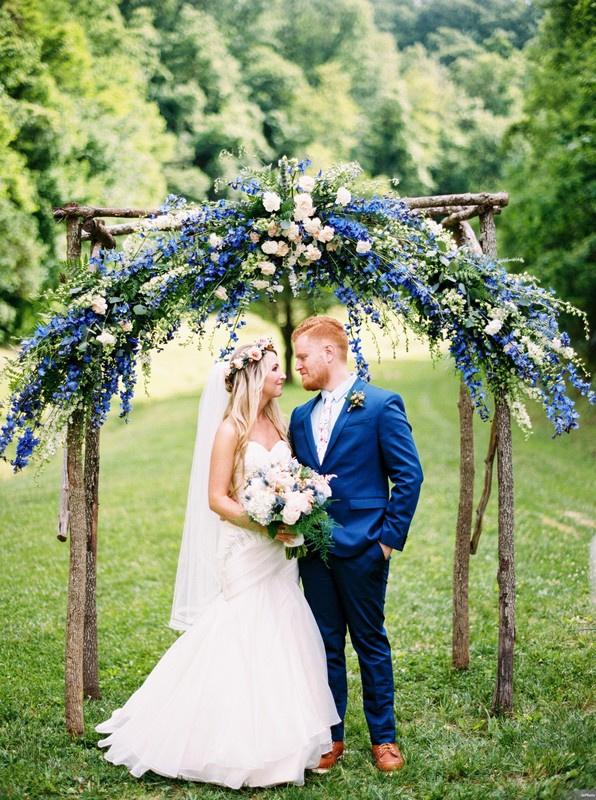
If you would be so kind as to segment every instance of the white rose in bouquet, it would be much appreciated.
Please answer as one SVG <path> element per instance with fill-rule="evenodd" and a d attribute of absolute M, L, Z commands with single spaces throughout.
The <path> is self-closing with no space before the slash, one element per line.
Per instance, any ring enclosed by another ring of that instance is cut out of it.
<path fill-rule="evenodd" d="M 263 193 L 262 201 L 265 209 L 270 213 L 279 210 L 281 203 L 281 198 L 277 193 L 268 191 Z"/>
<path fill-rule="evenodd" d="M 347 188 L 342 186 L 338 188 L 336 195 L 336 203 L 343 206 L 347 205 L 351 201 L 351 197 L 352 197 L 351 193 Z"/>
<path fill-rule="evenodd" d="M 316 182 L 314 177 L 310 176 L 302 175 L 298 180 L 297 184 L 299 189 L 304 192 L 311 192 L 314 188 Z"/>
<path fill-rule="evenodd" d="M 307 193 L 297 194 L 295 200 L 294 219 L 298 221 L 303 220 L 313 215 L 316 209 L 313 205 L 311 195 Z"/>

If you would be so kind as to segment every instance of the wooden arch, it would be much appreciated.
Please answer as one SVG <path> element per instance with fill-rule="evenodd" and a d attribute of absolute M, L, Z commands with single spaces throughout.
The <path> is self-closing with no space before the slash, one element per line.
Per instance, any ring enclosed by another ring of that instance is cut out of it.
<path fill-rule="evenodd" d="M 513 703 L 513 666 L 515 622 L 514 499 L 510 410 L 506 402 L 497 398 L 485 468 L 484 490 L 477 509 L 475 527 L 472 533 L 474 475 L 473 404 L 467 388 L 461 380 L 458 403 L 460 427 L 460 478 L 453 575 L 453 607 L 452 662 L 456 669 L 466 669 L 469 664 L 469 634 L 468 591 L 470 554 L 476 553 L 484 512 L 490 495 L 494 457 L 497 456 L 498 502 L 498 545 L 499 631 L 496 679 L 492 704 L 493 714 L 511 712 Z M 71 417 L 67 430 L 58 537 L 62 541 L 70 540 L 70 554 L 65 647 L 65 719 L 68 732 L 74 736 L 84 733 L 84 697 L 95 699 L 101 697 L 99 680 L 96 597 L 96 573 L 99 491 L 99 429 L 89 426 L 80 410 Z M 402 198 L 414 213 L 433 217 L 452 230 L 458 243 L 493 259 L 497 257 L 495 217 L 508 202 L 508 194 L 502 193 L 472 193 Z M 133 233 L 140 224 L 135 220 L 152 216 L 154 230 L 171 230 L 176 227 L 165 221 L 160 225 L 159 212 L 147 209 L 96 207 L 70 203 L 54 210 L 54 218 L 67 225 L 67 262 L 72 265 L 80 262 L 83 242 L 89 242 L 91 254 L 116 247 L 116 237 Z M 127 219 L 131 222 L 107 225 L 101 217 Z M 479 217 L 480 235 L 478 239 L 468 221 Z"/>

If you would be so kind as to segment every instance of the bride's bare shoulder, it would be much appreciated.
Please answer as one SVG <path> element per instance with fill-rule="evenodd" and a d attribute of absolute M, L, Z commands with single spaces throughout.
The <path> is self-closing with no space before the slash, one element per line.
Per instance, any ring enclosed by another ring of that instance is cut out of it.
<path fill-rule="evenodd" d="M 238 440 L 238 435 L 236 427 L 230 419 L 226 418 L 221 423 L 216 433 L 216 444 L 227 446 L 235 446 Z"/>

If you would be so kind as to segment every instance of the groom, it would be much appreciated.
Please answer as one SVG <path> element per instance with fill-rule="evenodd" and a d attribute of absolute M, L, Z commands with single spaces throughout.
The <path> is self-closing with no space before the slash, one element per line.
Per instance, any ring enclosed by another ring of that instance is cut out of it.
<path fill-rule="evenodd" d="M 401 396 L 366 383 L 347 371 L 348 338 L 342 325 L 329 316 L 313 316 L 304 321 L 293 333 L 296 366 L 306 390 L 320 390 L 316 397 L 293 411 L 290 424 L 290 437 L 296 459 L 322 473 L 336 475 L 331 484 L 333 495 L 329 513 L 339 525 L 334 528 L 334 545 L 327 567 L 319 556 L 310 554 L 299 560 L 300 574 L 306 596 L 318 624 L 326 649 L 329 682 L 342 723 L 332 727 L 332 750 L 322 756 L 317 772 L 327 772 L 344 753 L 344 720 L 347 702 L 345 643 L 347 630 L 358 656 L 362 681 L 364 710 L 370 734 L 376 767 L 387 772 L 400 769 L 405 763 L 395 741 L 394 686 L 390 646 L 384 626 L 384 604 L 391 552 L 403 549 L 420 492 L 423 475 Z"/>

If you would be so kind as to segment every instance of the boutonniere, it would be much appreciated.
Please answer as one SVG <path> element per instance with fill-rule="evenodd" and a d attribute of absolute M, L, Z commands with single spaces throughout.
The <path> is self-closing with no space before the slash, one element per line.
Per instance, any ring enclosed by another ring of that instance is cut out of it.
<path fill-rule="evenodd" d="M 364 407 L 365 401 L 365 395 L 363 391 L 354 391 L 347 397 L 349 405 L 347 412 L 349 412 L 355 408 L 360 408 Z"/>

